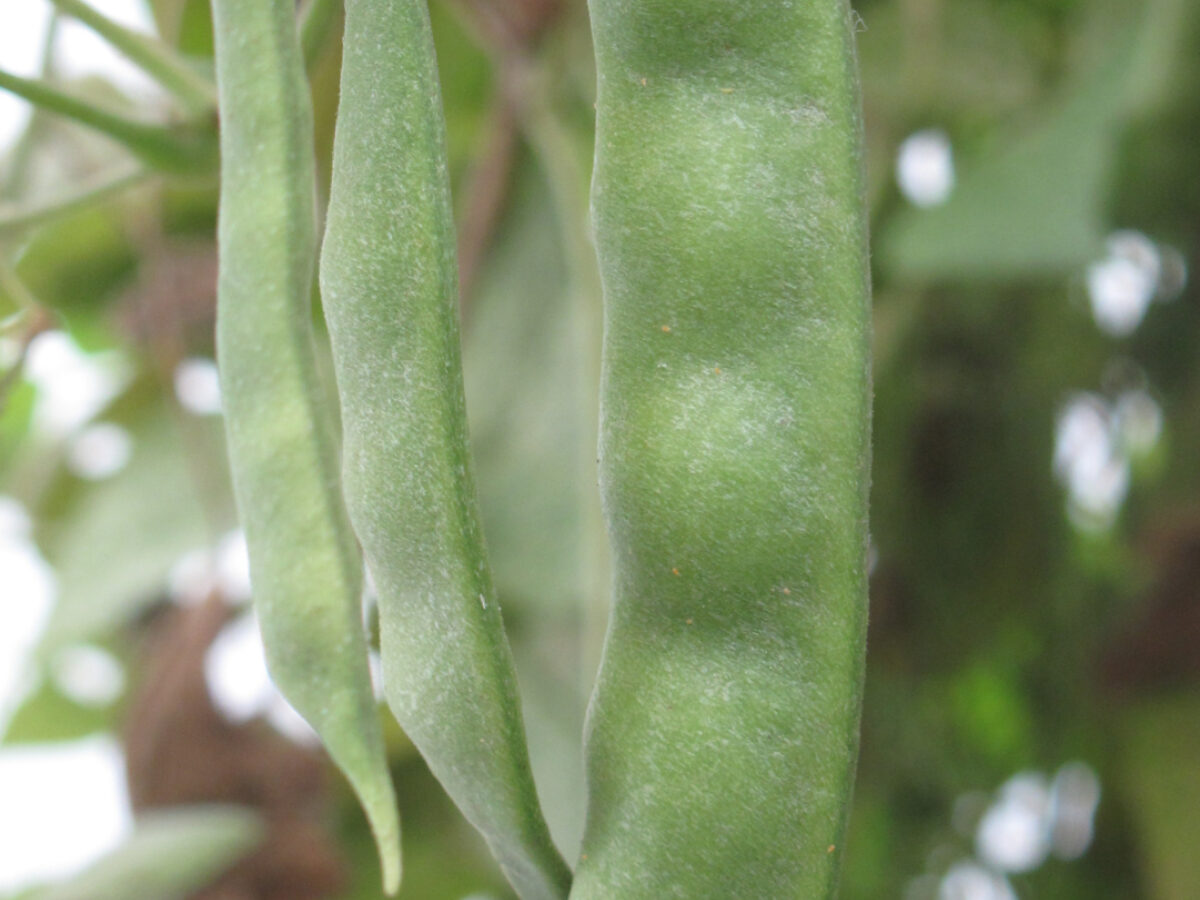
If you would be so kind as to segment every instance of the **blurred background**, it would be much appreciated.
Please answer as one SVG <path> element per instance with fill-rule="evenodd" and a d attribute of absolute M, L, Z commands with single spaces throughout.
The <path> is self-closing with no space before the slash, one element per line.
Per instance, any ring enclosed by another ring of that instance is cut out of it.
<path fill-rule="evenodd" d="M 1200 293 L 1189 275 L 1200 263 L 1200 9 L 1188 0 L 861 0 L 856 4 L 873 240 L 875 395 L 871 620 L 861 758 L 841 895 L 848 900 L 1008 900 L 1012 898 L 1188 900 L 1200 896 L 1200 355 Z M 165 179 L 138 169 L 110 140 L 0 92 L 0 898 L 378 898 L 379 876 L 367 829 L 346 787 L 268 680 L 247 605 L 250 587 L 227 481 L 213 346 L 216 176 Z M 458 221 L 468 402 L 487 537 L 520 672 L 535 769 L 553 831 L 569 859 L 576 853 L 583 811 L 579 735 L 605 620 L 606 562 L 594 488 L 595 394 L 599 352 L 599 296 L 586 225 L 594 79 L 582 0 L 432 0 Z M 0 68 L 147 121 L 179 123 L 171 98 L 88 29 L 39 0 L 4 5 Z M 388 745 L 403 812 L 406 899 L 505 900 L 511 896 L 483 848 L 389 718 Z M 206 0 L 93 0 L 95 9 L 175 46 L 203 71 L 213 48 Z M 309 53 L 322 197 L 327 184 L 339 56 L 337 8 Z"/>

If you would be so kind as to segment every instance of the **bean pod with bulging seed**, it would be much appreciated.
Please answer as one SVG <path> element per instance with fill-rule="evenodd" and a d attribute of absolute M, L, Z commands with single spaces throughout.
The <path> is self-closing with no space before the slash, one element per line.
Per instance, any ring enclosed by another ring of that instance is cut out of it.
<path fill-rule="evenodd" d="M 322 398 L 311 330 L 311 291 L 316 242 L 312 112 L 300 60 L 292 0 L 213 0 L 221 128 L 220 264 L 217 338 L 223 402 L 236 499 L 247 539 L 255 602 L 272 679 L 317 733 L 362 800 L 378 842 L 387 890 L 394 893 L 400 876 L 398 816 L 369 675 L 361 611 L 361 559 L 348 524 L 339 491 L 333 425 Z"/>
<path fill-rule="evenodd" d="M 601 436 L 602 488 L 615 562 L 615 606 L 588 726 L 589 807 L 584 845 L 571 896 L 580 900 L 833 897 L 856 753 L 866 612 L 865 563 L 869 458 L 869 293 L 858 96 L 849 3 L 840 0 L 590 0 L 598 75 L 594 226 L 606 301 Z"/>
<path fill-rule="evenodd" d="M 342 409 L 344 440 L 343 477 L 347 507 L 378 591 L 385 695 L 396 717 L 467 818 L 482 832 L 511 882 L 525 900 L 565 898 L 571 874 L 554 848 L 540 810 L 530 769 L 512 661 L 483 547 L 467 441 L 457 318 L 457 278 L 442 110 L 427 9 L 424 0 L 347 0 L 341 94 L 336 130 L 332 184 L 320 275 Z"/>

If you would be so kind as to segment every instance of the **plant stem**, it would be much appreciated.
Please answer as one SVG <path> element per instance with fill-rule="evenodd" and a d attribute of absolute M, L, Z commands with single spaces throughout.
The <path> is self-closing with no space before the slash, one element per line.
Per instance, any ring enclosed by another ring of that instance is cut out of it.
<path fill-rule="evenodd" d="M 50 0 L 59 11 L 75 19 L 96 33 L 180 100 L 190 112 L 199 113 L 214 109 L 216 105 L 216 89 L 214 84 L 195 69 L 170 46 L 152 37 L 130 29 L 108 18 L 80 0 Z"/>
<path fill-rule="evenodd" d="M 17 357 L 10 369 L 0 374 L 0 416 L 4 413 L 10 394 L 23 373 L 30 346 L 36 337 L 53 326 L 53 315 L 40 304 L 18 275 L 9 260 L 0 255 L 0 290 L 7 294 L 18 307 L 18 311 L 3 323 L 6 327 L 23 320 L 25 324 L 19 339 L 19 349 Z"/>
<path fill-rule="evenodd" d="M 196 122 L 170 128 L 134 120 L 91 104 L 38 80 L 25 78 L 0 70 L 0 88 L 20 97 L 45 110 L 73 120 L 105 135 L 123 146 L 151 167 L 176 174 L 199 174 L 211 171 L 217 161 L 215 128 L 205 127 Z"/>
<path fill-rule="evenodd" d="M 146 180 L 152 174 L 140 165 L 130 164 L 110 172 L 81 185 L 75 190 L 41 204 L 25 206 L 17 205 L 0 205 L 0 242 L 13 238 L 33 228 L 62 217 L 121 192 Z"/>
<path fill-rule="evenodd" d="M 13 266 L 7 259 L 0 257 L 0 288 L 15 302 L 19 309 L 18 315 L 26 315 L 37 313 L 42 308 L 28 288 L 20 279 Z"/>

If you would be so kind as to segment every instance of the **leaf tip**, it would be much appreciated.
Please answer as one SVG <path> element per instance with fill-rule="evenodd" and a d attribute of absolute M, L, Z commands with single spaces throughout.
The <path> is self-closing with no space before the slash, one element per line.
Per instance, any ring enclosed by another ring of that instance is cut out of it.
<path fill-rule="evenodd" d="M 373 804 L 368 810 L 369 823 L 376 842 L 381 868 L 384 893 L 390 897 L 395 895 L 399 890 L 402 874 L 402 865 L 399 815 L 394 802 L 387 804 Z"/>

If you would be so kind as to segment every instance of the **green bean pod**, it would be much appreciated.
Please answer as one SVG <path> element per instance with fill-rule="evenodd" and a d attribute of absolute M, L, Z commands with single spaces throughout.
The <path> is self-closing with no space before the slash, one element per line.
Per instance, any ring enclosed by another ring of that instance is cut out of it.
<path fill-rule="evenodd" d="M 584 843 L 571 897 L 580 900 L 833 897 L 856 755 L 866 615 L 867 500 L 869 469 L 869 285 L 856 65 L 848 0 L 589 0 L 598 70 L 596 162 L 592 216 L 606 299 L 601 435 L 601 488 L 615 558 L 614 608 L 588 727 L 589 806 Z"/>
<path fill-rule="evenodd" d="M 571 874 L 552 844 L 538 802 L 529 763 L 512 659 L 483 546 L 467 439 L 457 316 L 457 272 L 442 110 L 428 11 L 424 0 L 348 0 L 332 183 L 320 275 L 342 409 L 344 489 L 348 510 L 378 592 L 385 695 L 399 722 L 465 815 L 483 834 L 512 884 L 525 900 L 565 898 Z"/>
<path fill-rule="evenodd" d="M 292 0 L 213 0 L 221 128 L 222 171 L 219 225 L 220 272 L 217 341 L 228 441 L 236 499 L 248 542 L 254 597 L 270 671 L 281 691 L 310 723 L 363 802 L 379 846 L 386 890 L 395 892 L 400 874 L 398 815 L 370 681 L 361 612 L 361 561 L 340 497 L 333 424 L 322 400 L 311 329 L 311 298 L 316 241 L 312 111 L 301 65 Z"/>

